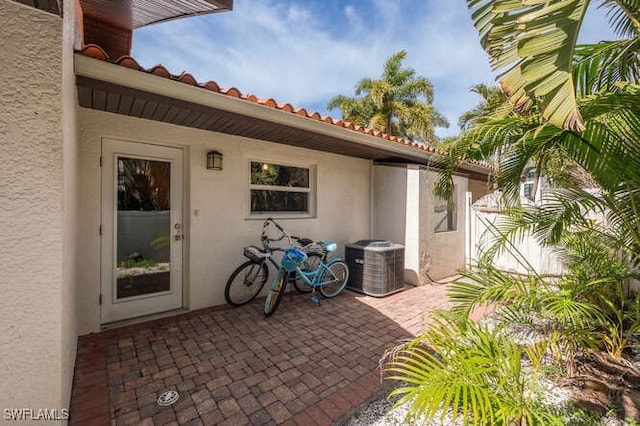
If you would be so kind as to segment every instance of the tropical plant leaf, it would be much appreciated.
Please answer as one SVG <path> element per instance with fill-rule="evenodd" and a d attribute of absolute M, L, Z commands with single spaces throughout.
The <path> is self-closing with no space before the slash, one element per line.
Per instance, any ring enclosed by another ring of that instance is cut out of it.
<path fill-rule="evenodd" d="M 607 10 L 607 15 L 614 31 L 621 37 L 637 37 L 640 33 L 640 0 L 604 0 L 601 6 Z"/>
<path fill-rule="evenodd" d="M 585 128 L 577 105 L 572 74 L 572 59 L 581 23 L 589 1 L 585 0 L 560 0 L 552 2 L 537 0 L 522 1 L 512 0 L 467 0 L 468 7 L 472 12 L 472 19 L 481 36 L 481 45 L 489 55 L 492 68 L 502 72 L 498 78 L 501 88 L 520 112 L 529 112 L 535 101 L 540 101 L 542 116 L 558 127 L 580 131 Z"/>
<path fill-rule="evenodd" d="M 622 81 L 636 84 L 640 83 L 640 36 L 636 38 L 577 46 L 575 52 L 575 62 L 573 70 L 573 75 L 578 93 L 582 96 L 593 94 L 599 91 L 618 91 L 616 84 Z"/>
<path fill-rule="evenodd" d="M 437 313 L 434 323 L 425 334 L 417 338 L 418 344 L 405 345 L 387 370 L 391 375 L 389 379 L 400 381 L 404 384 L 394 390 L 391 395 L 401 395 L 397 405 L 409 404 L 413 420 L 423 417 L 427 419 L 439 418 L 441 422 L 454 422 L 461 417 L 463 424 L 534 424 L 536 419 L 546 419 L 545 424 L 561 424 L 549 409 L 542 405 L 533 403 L 531 386 L 535 386 L 535 372 L 530 376 L 521 368 L 523 350 L 506 335 L 449 313 Z M 542 351 L 528 351 L 534 356 Z"/>

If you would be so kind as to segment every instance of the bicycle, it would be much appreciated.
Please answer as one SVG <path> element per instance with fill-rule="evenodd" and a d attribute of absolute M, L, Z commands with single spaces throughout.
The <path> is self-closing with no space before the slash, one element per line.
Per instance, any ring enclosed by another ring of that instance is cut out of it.
<path fill-rule="evenodd" d="M 302 270 L 301 266 L 303 266 L 308 257 L 304 251 L 294 247 L 290 247 L 285 250 L 278 273 L 273 281 L 265 302 L 264 313 L 266 317 L 273 315 L 277 309 L 282 299 L 286 289 L 287 278 L 292 271 L 306 284 L 312 288 L 311 300 L 320 307 L 320 300 L 316 294 L 316 289 L 325 299 L 337 296 L 345 288 L 349 275 L 349 270 L 347 264 L 339 258 L 333 258 L 326 262 L 324 260 L 313 270 Z M 322 246 L 329 252 L 333 252 L 338 248 L 334 242 L 323 242 Z"/>
<path fill-rule="evenodd" d="M 225 288 L 225 298 L 228 304 L 238 307 L 248 303 L 258 295 L 269 278 L 269 263 L 273 264 L 276 270 L 280 270 L 280 266 L 272 256 L 274 252 L 285 251 L 278 247 L 272 247 L 271 243 L 278 242 L 286 239 L 289 246 L 292 240 L 296 241 L 308 255 L 302 266 L 303 270 L 314 270 L 321 262 L 326 260 L 329 253 L 319 244 L 307 238 L 290 235 L 272 218 L 268 218 L 264 221 L 261 236 L 262 248 L 251 246 L 244 247 L 243 254 L 248 260 L 243 263 L 234 270 L 227 281 Z M 302 293 L 312 292 L 313 288 L 297 277 L 292 273 L 289 277 L 293 282 L 295 288 Z M 281 235 L 277 238 L 270 238 L 269 233 L 270 224 L 274 226 Z"/>

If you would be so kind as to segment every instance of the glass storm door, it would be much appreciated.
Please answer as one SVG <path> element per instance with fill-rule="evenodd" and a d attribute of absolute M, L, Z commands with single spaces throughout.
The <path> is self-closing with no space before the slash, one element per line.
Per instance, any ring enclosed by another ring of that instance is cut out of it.
<path fill-rule="evenodd" d="M 182 307 L 182 269 L 184 229 L 182 220 L 183 200 L 182 194 L 183 150 L 175 148 L 107 139 L 103 139 L 102 153 L 101 286 L 101 323 L 107 323 L 162 312 Z"/>

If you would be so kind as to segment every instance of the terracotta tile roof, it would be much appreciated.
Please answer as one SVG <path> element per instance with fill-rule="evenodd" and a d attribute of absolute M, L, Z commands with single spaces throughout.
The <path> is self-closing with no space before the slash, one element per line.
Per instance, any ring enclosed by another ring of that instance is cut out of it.
<path fill-rule="evenodd" d="M 133 57 L 126 55 L 114 60 L 108 56 L 102 48 L 94 44 L 89 44 L 78 52 L 84 56 L 116 64 L 128 68 L 144 72 L 207 90 L 247 101 L 319 121 L 335 126 L 370 135 L 396 143 L 412 147 L 419 150 L 441 155 L 447 155 L 433 147 L 377 131 L 345 121 L 322 115 L 317 112 L 312 112 L 305 109 L 295 107 L 288 103 L 279 103 L 271 98 L 259 98 L 253 94 L 243 93 L 234 87 L 222 88 L 214 81 L 199 83 L 191 74 L 184 72 L 179 75 L 172 74 L 162 65 L 157 65 L 149 69 L 142 68 Z M 466 162 L 489 169 L 493 169 L 493 167 L 483 162 Z"/>

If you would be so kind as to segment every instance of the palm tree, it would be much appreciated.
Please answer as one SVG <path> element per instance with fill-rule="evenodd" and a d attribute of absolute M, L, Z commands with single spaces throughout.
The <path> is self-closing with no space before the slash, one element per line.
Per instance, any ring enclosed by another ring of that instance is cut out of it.
<path fill-rule="evenodd" d="M 490 0 L 467 0 L 473 21 L 481 36 L 481 44 L 489 55 L 492 68 L 503 72 L 499 77 L 500 86 L 518 111 L 528 113 L 535 104 L 541 109 L 543 117 L 558 127 L 581 131 L 585 128 L 576 97 L 576 90 L 583 95 L 601 89 L 610 90 L 616 82 L 621 80 L 637 84 L 640 80 L 640 0 L 601 0 L 599 5 L 607 9 L 612 26 L 619 36 L 627 39 L 577 47 L 576 42 L 586 10 L 592 2 L 588 0 L 536 1 Z"/>
<path fill-rule="evenodd" d="M 403 68 L 402 63 L 407 53 L 403 50 L 394 54 L 386 61 L 382 75 L 380 79 L 365 78 L 359 81 L 355 88 L 355 97 L 339 95 L 331 99 L 328 104 L 328 109 L 340 108 L 343 120 L 367 127 L 380 132 L 411 139 L 418 139 L 431 144 L 437 141 L 434 131 L 434 127 L 448 127 L 448 122 L 433 106 L 433 86 L 427 78 L 416 75 L 415 69 L 409 68 Z"/>
<path fill-rule="evenodd" d="M 481 83 L 474 85 L 470 91 L 477 94 L 483 99 L 472 109 L 463 113 L 458 120 L 458 124 L 461 130 L 469 130 L 470 128 L 487 120 L 488 117 L 496 113 L 507 101 L 507 97 L 498 86 L 491 86 Z"/>

